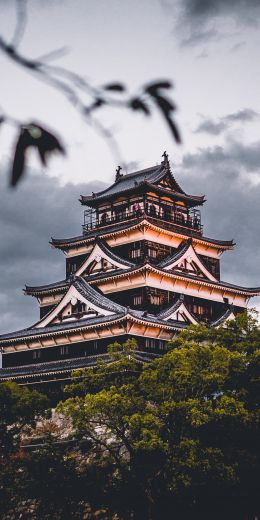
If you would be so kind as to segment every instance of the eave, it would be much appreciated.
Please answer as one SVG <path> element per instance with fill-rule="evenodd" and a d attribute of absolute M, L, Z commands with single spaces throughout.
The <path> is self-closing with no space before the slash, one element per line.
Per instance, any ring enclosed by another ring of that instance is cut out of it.
<path fill-rule="evenodd" d="M 124 315 L 111 317 L 104 317 L 104 320 L 94 324 L 91 319 L 85 321 L 85 323 L 61 324 L 50 327 L 39 329 L 28 329 L 16 332 L 0 337 L 0 346 L 4 349 L 10 345 L 12 351 L 16 351 L 47 347 L 52 345 L 46 343 L 47 339 L 54 338 L 54 341 L 53 346 L 62 345 L 64 343 L 56 343 L 55 338 L 62 337 L 66 339 L 65 343 L 69 344 L 74 342 L 68 338 L 76 333 L 77 337 L 82 337 L 77 341 L 85 341 L 88 339 L 84 336 L 84 332 L 91 331 L 96 334 L 96 339 L 103 337 L 114 337 L 110 330 L 114 326 L 121 326 L 122 330 L 122 334 L 134 334 L 131 325 L 136 324 L 148 328 L 171 332 L 177 331 L 188 325 L 182 322 L 168 323 L 162 320 L 158 320 L 151 315 L 146 317 L 136 315 L 134 311 L 127 311 Z M 107 330 L 107 336 L 99 335 L 98 330 Z M 16 349 L 15 344 L 23 344 L 24 348 Z M 39 342 L 36 347 L 35 342 Z M 157 335 L 150 337 L 159 337 Z M 33 346 L 29 345 L 33 342 Z M 117 332 L 115 336 L 119 334 Z"/>
<path fill-rule="evenodd" d="M 190 195 L 183 192 L 178 192 L 168 189 L 162 187 L 155 184 L 149 183 L 149 181 L 143 181 L 136 186 L 119 191 L 116 195 L 114 193 L 108 194 L 110 193 L 104 194 L 99 196 L 97 193 L 95 197 L 89 196 L 81 196 L 80 200 L 81 204 L 89 207 L 96 208 L 101 202 L 108 201 L 116 197 L 124 195 L 128 196 L 132 194 L 140 193 L 144 193 L 151 190 L 158 194 L 163 195 L 170 197 L 174 200 L 180 200 L 187 203 L 191 207 L 202 205 L 205 201 L 205 196 L 200 196 Z"/>
<path fill-rule="evenodd" d="M 135 219 L 133 223 L 125 223 L 122 227 L 118 226 L 119 229 L 110 229 L 116 226 L 110 226 L 106 229 L 95 229 L 92 234 L 83 235 L 66 239 L 56 239 L 52 238 L 50 243 L 54 247 L 63 250 L 66 254 L 66 251 L 73 247 L 80 247 L 80 246 L 92 244 L 96 237 L 97 233 L 99 237 L 107 240 L 121 235 L 125 235 L 125 233 L 139 229 L 148 228 L 165 235 L 178 237 L 184 240 L 190 236 L 195 244 L 197 243 L 214 248 L 218 250 L 232 250 L 235 244 L 233 240 L 223 241 L 225 240 L 216 240 L 203 236 L 199 236 L 195 234 L 190 235 L 181 230 L 177 232 L 155 225 L 147 216 L 145 219 L 141 217 L 140 219 Z"/>
<path fill-rule="evenodd" d="M 157 274 L 162 277 L 172 279 L 181 280 L 187 283 L 193 283 L 199 286 L 203 286 L 211 288 L 215 288 L 222 291 L 224 290 L 236 294 L 241 294 L 249 297 L 256 296 L 260 296 L 260 287 L 252 288 L 246 288 L 239 286 L 234 285 L 227 282 L 217 282 L 211 281 L 201 277 L 196 277 L 189 275 L 185 274 L 181 274 L 178 272 L 174 272 L 166 271 L 148 263 L 143 266 L 128 270 L 118 274 L 114 273 L 109 274 L 96 279 L 92 282 L 89 277 L 89 283 L 92 284 L 100 285 L 107 281 L 109 282 L 115 280 L 123 278 L 132 278 L 136 275 L 143 273 L 145 275 L 150 272 Z"/>

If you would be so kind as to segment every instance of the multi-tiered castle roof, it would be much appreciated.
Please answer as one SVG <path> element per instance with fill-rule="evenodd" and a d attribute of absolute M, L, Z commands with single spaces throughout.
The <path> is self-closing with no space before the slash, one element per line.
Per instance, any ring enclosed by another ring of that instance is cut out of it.
<path fill-rule="evenodd" d="M 123 176 L 119 167 L 114 184 L 101 192 L 86 196 L 81 196 L 80 201 L 86 208 L 82 235 L 70 238 L 52 239 L 51 243 L 54 248 L 62 250 L 66 257 L 66 275 L 62 280 L 43 286 L 26 286 L 25 293 L 38 299 L 41 317 L 37 323 L 26 329 L 0 336 L 0 345 L 3 355 L 3 368 L 0 372 L 0 378 L 35 384 L 40 382 L 67 380 L 74 368 L 96 365 L 98 356 L 108 361 L 107 346 L 115 341 L 124 341 L 130 337 L 136 338 L 139 346 L 136 355 L 142 361 L 161 354 L 165 351 L 167 342 L 183 328 L 204 321 L 210 326 L 217 326 L 247 307 L 250 297 L 260 295 L 260 288 L 246 288 L 220 280 L 220 257 L 223 252 L 234 247 L 233 241 L 217 240 L 204 236 L 199 208 L 205 201 L 205 197 L 187 194 L 178 184 L 171 172 L 168 157 L 164 154 L 162 164 Z"/>

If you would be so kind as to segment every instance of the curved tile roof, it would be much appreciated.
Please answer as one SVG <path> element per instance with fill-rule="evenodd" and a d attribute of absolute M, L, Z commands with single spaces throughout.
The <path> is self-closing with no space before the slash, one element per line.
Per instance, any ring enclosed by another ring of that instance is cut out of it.
<path fill-rule="evenodd" d="M 8 340 L 12 340 L 21 338 L 25 338 L 37 336 L 37 337 L 65 331 L 83 328 L 89 325 L 90 326 L 102 325 L 104 323 L 109 323 L 125 316 L 125 311 L 120 314 L 115 314 L 107 316 L 101 316 L 90 318 L 80 320 L 67 323 L 63 322 L 59 324 L 46 326 L 48 327 L 38 328 L 32 327 L 1 335 L 0 336 L 0 342 Z"/>
<path fill-rule="evenodd" d="M 163 274 L 170 277 L 174 277 L 192 281 L 199 282 L 203 285 L 208 285 L 217 287 L 222 288 L 229 288 L 235 292 L 237 291 L 245 294 L 260 295 L 260 287 L 255 287 L 251 288 L 245 287 L 240 286 L 226 282 L 217 280 L 216 281 L 212 281 L 206 278 L 200 277 L 186 273 L 181 273 L 178 271 L 166 271 L 156 265 L 153 265 L 147 262 L 146 264 L 141 266 L 137 266 L 128 270 L 124 270 L 121 274 L 119 271 L 109 272 L 104 276 L 102 276 L 102 279 L 111 278 L 115 278 L 126 275 L 130 273 L 135 274 L 136 272 L 138 273 L 143 270 L 149 269 L 160 274 Z M 89 280 L 92 282 L 92 279 Z"/>
<path fill-rule="evenodd" d="M 108 256 L 113 260 L 122 264 L 128 267 L 133 267 L 136 265 L 135 263 L 123 258 L 114 252 L 112 248 L 107 245 L 102 239 L 98 238 L 97 237 L 96 241 L 101 250 Z"/>
<path fill-rule="evenodd" d="M 71 330 L 88 328 L 105 325 L 106 323 L 110 324 L 110 323 L 124 320 L 131 317 L 145 324 L 150 324 L 163 326 L 163 328 L 172 330 L 181 329 L 187 327 L 187 323 L 173 320 L 169 323 L 167 323 L 158 315 L 149 314 L 144 311 L 140 311 L 132 309 L 127 309 L 109 300 L 109 302 L 122 309 L 120 313 L 118 312 L 108 316 L 101 316 L 73 321 L 50 325 L 40 328 L 33 327 L 5 334 L 0 336 L 0 343 L 4 343 L 6 341 L 13 341 L 25 338 L 34 337 L 44 337 L 45 335 L 49 335 L 61 333 Z"/>
<path fill-rule="evenodd" d="M 107 354 L 99 354 L 95 356 L 87 356 L 75 358 L 71 358 L 54 361 L 19 366 L 7 367 L 0 370 L 0 379 L 17 378 L 36 377 L 40 375 L 44 375 L 62 373 L 70 373 L 72 370 L 96 366 L 98 359 L 108 363 L 111 362 L 111 357 Z M 134 357 L 139 361 L 148 362 L 156 358 L 161 357 L 161 355 L 156 354 L 139 350 L 134 352 Z"/>
<path fill-rule="evenodd" d="M 52 283 L 39 286 L 30 286 L 26 285 L 24 290 L 25 294 L 29 295 L 33 295 L 52 292 L 58 292 L 59 288 L 61 290 L 67 289 L 71 282 L 70 278 Z M 127 267 L 131 268 L 136 267 L 135 263 L 123 258 L 114 252 L 112 248 L 111 248 L 101 239 L 97 237 L 96 242 L 102 251 L 113 261 L 119 262 Z M 98 273 L 91 278 L 96 277 L 103 275 Z"/>
<path fill-rule="evenodd" d="M 126 222 L 119 222 L 111 224 L 111 226 L 107 226 L 107 228 L 96 228 L 87 234 L 69 238 L 65 238 L 57 239 L 52 237 L 50 242 L 52 246 L 59 248 L 65 248 L 65 249 L 71 245 L 89 243 L 98 236 L 100 235 L 105 238 L 107 234 L 108 235 L 119 232 L 125 229 L 130 229 L 143 224 L 147 225 L 149 223 L 150 226 L 161 229 L 158 225 L 154 224 L 149 216 L 145 216 L 145 219 L 143 216 Z M 225 248 L 232 248 L 235 244 L 233 240 L 220 240 L 211 238 L 204 236 L 198 236 L 198 234 L 194 234 L 192 237 L 194 241 L 203 242 L 209 243 L 213 245 Z M 176 229 L 172 230 L 167 228 L 168 229 L 163 229 L 167 232 L 172 232 L 178 235 L 184 236 L 186 234 L 181 230 L 176 232 Z"/>
<path fill-rule="evenodd" d="M 41 293 L 53 291 L 61 289 L 65 289 L 67 288 L 69 284 L 69 280 L 63 280 L 59 281 L 49 284 L 38 286 L 31 286 L 25 285 L 24 293 L 28 295 Z"/>
<path fill-rule="evenodd" d="M 183 298 L 179 297 L 172 305 L 163 310 L 158 314 L 158 318 L 163 319 L 163 320 L 172 314 L 174 311 L 178 310 L 178 309 L 183 302 Z"/>
<path fill-rule="evenodd" d="M 81 196 L 80 200 L 82 204 L 93 205 L 97 200 L 101 200 L 112 197 L 120 193 L 126 192 L 146 183 L 149 185 L 153 185 L 158 182 L 167 174 L 171 175 L 173 186 L 172 191 L 173 191 L 184 197 L 198 202 L 198 204 L 204 202 L 204 196 L 195 196 L 186 194 L 177 182 L 171 173 L 168 165 L 163 161 L 160 165 L 156 165 L 142 170 L 121 176 L 116 182 L 101 192 L 94 193 L 90 196 Z M 164 191 L 168 192 L 169 194 L 169 189 Z"/>
<path fill-rule="evenodd" d="M 225 321 L 225 320 L 229 318 L 229 317 L 233 312 L 233 308 L 234 307 L 230 306 L 224 311 L 224 313 L 216 319 L 211 322 L 210 325 L 211 327 L 215 327 L 219 325 Z"/>
<path fill-rule="evenodd" d="M 123 306 L 114 302 L 99 292 L 87 283 L 85 279 L 81 277 L 75 277 L 72 283 L 73 286 L 77 289 L 80 294 L 96 306 L 109 311 L 119 314 L 124 313 L 126 308 Z"/>

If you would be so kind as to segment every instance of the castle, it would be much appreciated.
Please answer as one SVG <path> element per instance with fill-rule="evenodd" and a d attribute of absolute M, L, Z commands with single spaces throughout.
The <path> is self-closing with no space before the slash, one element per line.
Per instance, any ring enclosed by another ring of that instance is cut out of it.
<path fill-rule="evenodd" d="M 70 378 L 72 370 L 95 365 L 99 357 L 108 361 L 107 346 L 115 341 L 123 342 L 128 338 L 136 338 L 138 345 L 137 357 L 144 362 L 164 353 L 167 342 L 181 330 L 191 324 L 205 322 L 210 326 L 217 326 L 247 307 L 250 297 L 260 295 L 260 288 L 246 288 L 222 281 L 220 277 L 220 258 L 222 253 L 235 247 L 233 241 L 218 240 L 204 236 L 199 209 L 205 201 L 204 196 L 190 195 L 182 189 L 172 174 L 167 154 L 163 153 L 163 163 L 140 171 L 124 175 L 117 169 L 115 182 L 105 190 L 88 196 L 81 196 L 80 202 L 86 209 L 82 235 L 71 238 L 52 239 L 51 243 L 53 247 L 62 251 L 66 258 L 66 276 L 62 280 L 43 286 L 26 286 L 25 293 L 36 298 L 40 309 L 40 317 L 37 323 L 28 328 L 0 336 L 3 366 L 0 370 L 0 380 L 13 380 L 21 384 L 40 386 L 52 383 L 65 384 Z"/>

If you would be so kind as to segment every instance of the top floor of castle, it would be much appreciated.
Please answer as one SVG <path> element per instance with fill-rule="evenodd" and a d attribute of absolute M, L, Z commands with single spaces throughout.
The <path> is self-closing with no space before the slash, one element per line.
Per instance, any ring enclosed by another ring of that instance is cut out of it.
<path fill-rule="evenodd" d="M 203 231 L 200 212 L 198 208 L 205 202 L 204 196 L 192 195 L 186 193 L 177 182 L 171 172 L 167 154 L 164 153 L 162 163 L 146 169 L 123 175 L 119 166 L 117 170 L 115 181 L 111 186 L 104 190 L 89 196 L 81 196 L 80 200 L 83 206 L 87 206 L 84 216 L 83 234 L 87 235 L 95 230 L 104 229 L 118 223 L 129 223 L 134 220 L 147 217 L 163 227 L 184 233 L 189 236 L 201 236 Z"/>

